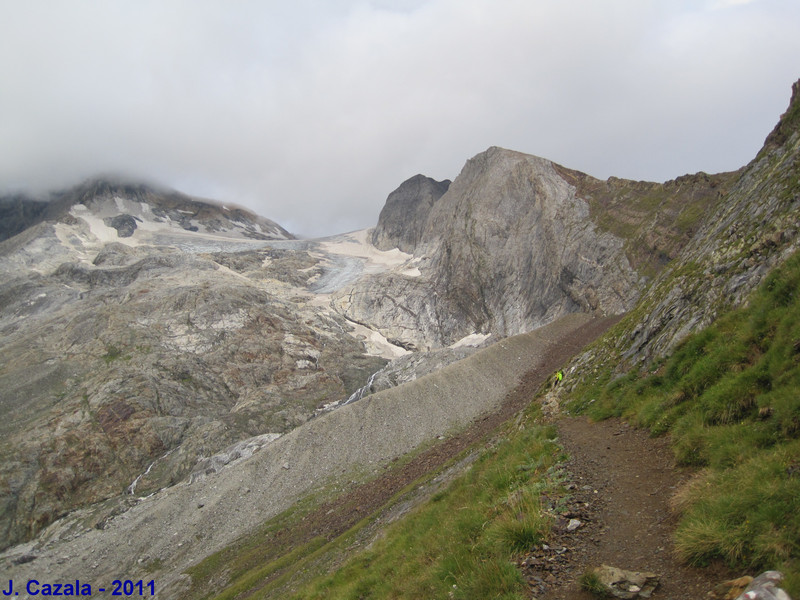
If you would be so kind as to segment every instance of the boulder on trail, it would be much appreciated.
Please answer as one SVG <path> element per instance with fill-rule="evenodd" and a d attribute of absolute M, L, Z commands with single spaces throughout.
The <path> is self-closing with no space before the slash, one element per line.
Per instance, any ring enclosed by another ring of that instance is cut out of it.
<path fill-rule="evenodd" d="M 790 596 L 782 589 L 777 586 L 783 580 L 783 574 L 778 571 L 766 571 L 757 577 L 749 584 L 745 590 L 736 600 L 791 600 Z"/>
<path fill-rule="evenodd" d="M 592 570 L 600 583 L 610 595 L 626 600 L 638 598 L 649 598 L 660 582 L 660 576 L 654 573 L 629 571 L 607 565 L 602 565 Z"/>

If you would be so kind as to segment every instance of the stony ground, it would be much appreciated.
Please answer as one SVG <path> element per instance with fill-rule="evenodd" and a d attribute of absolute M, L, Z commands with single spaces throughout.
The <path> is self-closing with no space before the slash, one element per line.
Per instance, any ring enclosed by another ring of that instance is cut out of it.
<path fill-rule="evenodd" d="M 670 510 L 669 503 L 675 492 L 691 473 L 676 467 L 666 438 L 650 438 L 648 433 L 615 419 L 594 423 L 583 417 L 563 417 L 557 424 L 562 444 L 571 457 L 567 465 L 572 490 L 567 510 L 563 511 L 554 537 L 545 550 L 540 548 L 522 560 L 521 566 L 538 600 L 590 600 L 593 596 L 581 590 L 577 581 L 587 568 L 605 564 L 628 570 L 653 572 L 661 576 L 661 584 L 652 597 L 674 600 L 704 598 L 715 584 L 732 577 L 720 565 L 701 570 L 682 565 L 674 556 L 671 538 L 677 518 Z M 581 521 L 580 527 L 572 532 L 566 530 L 572 518 Z"/>

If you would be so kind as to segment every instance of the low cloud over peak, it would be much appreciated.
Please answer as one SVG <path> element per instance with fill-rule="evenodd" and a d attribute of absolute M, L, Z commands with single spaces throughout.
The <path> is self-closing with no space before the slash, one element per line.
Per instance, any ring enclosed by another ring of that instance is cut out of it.
<path fill-rule="evenodd" d="M 242 204 L 302 235 L 321 235 L 373 225 L 387 194 L 411 174 L 422 172 L 438 179 L 455 177 L 466 159 L 494 144 L 539 155 L 594 175 L 664 180 L 686 172 L 732 170 L 751 159 L 787 104 L 790 84 L 798 78 L 800 6 L 790 1 L 679 3 L 642 3 L 635 0 L 545 2 L 432 0 L 311 2 L 175 2 L 24 2 L 6 8 L 0 26 L 0 70 L 4 80 L 0 103 L 0 186 L 40 188 L 67 185 L 100 172 L 121 172 L 157 181 L 188 193 Z"/>

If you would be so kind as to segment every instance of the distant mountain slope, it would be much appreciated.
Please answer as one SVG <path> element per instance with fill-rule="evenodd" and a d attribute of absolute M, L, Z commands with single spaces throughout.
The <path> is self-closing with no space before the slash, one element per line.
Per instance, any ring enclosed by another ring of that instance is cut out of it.
<path fill-rule="evenodd" d="M 219 469 L 229 458 L 212 457 L 247 438 L 282 434 L 308 419 L 320 406 L 346 399 L 387 361 L 368 354 L 343 318 L 332 313 L 311 289 L 336 259 L 310 242 L 295 242 L 278 224 L 237 208 L 228 208 L 138 184 L 92 181 L 59 194 L 25 213 L 26 199 L 8 201 L 26 228 L 0 245 L 0 547 L 26 540 L 69 511 L 94 503 L 97 524 L 141 495 L 180 481 L 196 471 Z M 357 274 L 358 259 L 350 261 Z"/>
<path fill-rule="evenodd" d="M 534 156 L 492 147 L 468 161 L 460 174 L 447 188 L 421 176 L 410 179 L 389 196 L 373 236 L 385 249 L 391 242 L 413 251 L 419 272 L 405 275 L 385 274 L 363 279 L 338 294 L 334 303 L 344 316 L 378 330 L 391 341 L 412 349 L 438 348 L 472 333 L 507 335 L 528 331 L 567 313 L 619 314 L 632 308 L 650 278 L 675 257 L 710 211 L 721 202 L 736 174 L 685 176 L 663 184 L 612 179 L 601 181 Z M 408 210 L 403 221 L 399 212 L 403 206 Z"/>
<path fill-rule="evenodd" d="M 83 205 L 93 213 L 108 221 L 107 226 L 117 229 L 119 237 L 130 237 L 137 228 L 137 223 L 151 221 L 178 229 L 232 234 L 251 239 L 293 239 L 294 237 L 276 223 L 238 207 L 228 208 L 220 204 L 194 198 L 174 191 L 136 182 L 100 178 L 90 180 L 66 190 L 52 192 L 44 199 L 18 194 L 0 197 L 0 242 L 44 221 L 60 221 L 67 219 L 76 205 Z"/>

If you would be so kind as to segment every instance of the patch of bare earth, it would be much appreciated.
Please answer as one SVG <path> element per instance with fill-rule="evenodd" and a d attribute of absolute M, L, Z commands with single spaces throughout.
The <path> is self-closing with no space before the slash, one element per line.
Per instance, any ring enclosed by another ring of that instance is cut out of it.
<path fill-rule="evenodd" d="M 733 576 L 722 565 L 701 569 L 689 567 L 675 557 L 671 537 L 678 519 L 670 509 L 669 502 L 680 485 L 691 475 L 690 471 L 676 468 L 667 438 L 651 438 L 647 431 L 635 428 L 616 418 L 594 423 L 583 417 L 565 418 L 557 422 L 561 443 L 570 456 L 568 464 L 570 496 L 565 509 L 561 512 L 554 536 L 544 548 L 540 547 L 519 562 L 535 596 L 541 600 L 588 600 L 595 597 L 579 588 L 578 580 L 587 568 L 605 564 L 627 570 L 653 572 L 661 576 L 661 582 L 652 597 L 676 600 L 704 598 L 714 585 Z M 568 531 L 570 521 L 581 524 L 572 531 Z"/>

